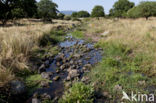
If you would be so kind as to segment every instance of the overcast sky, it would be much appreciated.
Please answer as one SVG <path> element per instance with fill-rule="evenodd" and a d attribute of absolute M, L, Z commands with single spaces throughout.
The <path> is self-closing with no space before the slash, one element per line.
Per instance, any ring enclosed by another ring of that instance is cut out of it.
<path fill-rule="evenodd" d="M 117 0 L 54 0 L 52 1 L 58 4 L 58 9 L 59 11 L 66 10 L 71 10 L 76 11 L 85 10 L 91 12 L 92 8 L 96 5 L 102 5 L 104 8 L 106 13 L 108 13 L 110 9 Z M 131 0 L 129 1 L 135 2 L 136 6 L 139 2 L 144 1 L 146 0 Z M 152 0 L 152 1 L 156 1 L 156 0 Z M 38 1 L 40 0 L 36 0 Z M 147 0 L 149 1 L 151 0 Z"/>

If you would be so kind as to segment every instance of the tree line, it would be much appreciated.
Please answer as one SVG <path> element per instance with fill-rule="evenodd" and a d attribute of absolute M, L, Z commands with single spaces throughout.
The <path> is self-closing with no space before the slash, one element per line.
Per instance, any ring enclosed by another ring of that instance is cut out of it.
<path fill-rule="evenodd" d="M 0 0 L 0 21 L 4 24 L 9 20 L 11 20 L 21 18 L 40 18 L 46 21 L 50 20 L 53 18 L 58 19 L 62 19 L 67 18 L 65 19 L 70 19 L 70 17 L 74 18 L 94 17 L 105 17 L 105 16 L 109 17 L 128 18 L 135 18 L 144 17 L 147 19 L 151 16 L 156 16 L 156 2 L 152 1 L 148 1 L 142 2 L 138 5 L 136 7 L 134 3 L 129 1 L 130 0 L 119 0 L 115 2 L 112 8 L 109 12 L 109 15 L 105 15 L 104 9 L 103 6 L 98 5 L 93 8 L 91 14 L 89 12 L 85 11 L 74 12 L 69 18 L 69 16 L 66 16 L 58 11 L 58 5 L 51 0 L 40 0 L 40 2 L 36 2 L 36 0 Z"/>

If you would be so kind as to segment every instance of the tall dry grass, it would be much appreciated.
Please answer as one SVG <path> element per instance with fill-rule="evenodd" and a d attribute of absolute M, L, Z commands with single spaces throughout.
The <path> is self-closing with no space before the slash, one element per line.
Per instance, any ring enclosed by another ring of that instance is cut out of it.
<path fill-rule="evenodd" d="M 64 26 L 68 28 L 74 23 L 78 23 L 76 22 L 68 21 L 54 20 L 55 23 L 53 24 L 43 24 L 45 23 L 38 21 L 40 20 L 32 19 L 24 19 L 16 21 L 16 25 L 8 27 L 0 27 L 0 86 L 2 86 L 14 78 L 13 72 L 16 72 L 20 70 L 27 69 L 29 68 L 28 63 L 29 52 L 35 47 L 38 46 L 38 43 L 40 39 L 46 33 L 44 32 L 49 32 L 50 30 L 59 26 L 59 25 Z"/>

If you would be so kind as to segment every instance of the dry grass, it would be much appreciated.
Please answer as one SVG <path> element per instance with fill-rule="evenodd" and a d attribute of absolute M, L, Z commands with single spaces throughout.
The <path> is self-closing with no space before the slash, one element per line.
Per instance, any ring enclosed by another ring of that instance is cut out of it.
<path fill-rule="evenodd" d="M 89 36 L 93 38 L 93 40 L 104 42 L 109 42 L 113 41 L 114 42 L 118 42 L 126 45 L 133 50 L 133 52 L 132 56 L 139 54 L 143 54 L 145 56 L 152 57 L 152 62 L 150 63 L 152 66 L 151 72 L 153 76 L 154 75 L 156 74 L 156 45 L 155 47 L 156 41 L 156 18 L 149 18 L 151 19 L 146 21 L 145 18 L 135 19 L 118 19 L 120 20 L 106 19 L 102 18 L 99 20 L 95 19 L 91 19 L 87 26 L 87 36 Z M 108 31 L 110 32 L 105 36 L 102 36 L 101 34 Z M 150 64 L 144 63 L 144 65 L 148 65 Z"/>
<path fill-rule="evenodd" d="M 0 56 L 1 60 L 0 61 L 0 65 L 4 67 L 2 68 L 4 69 L 0 68 L 0 83 L 1 85 L 7 83 L 3 81 L 10 81 L 13 76 L 12 75 L 10 71 L 7 70 L 10 70 L 14 72 L 25 69 L 28 69 L 28 62 L 27 62 L 29 55 L 29 53 L 32 49 L 33 48 L 38 46 L 38 42 L 45 32 L 49 32 L 52 28 L 55 28 L 61 25 L 67 28 L 69 28 L 71 27 L 73 23 L 77 23 L 78 22 L 66 21 L 58 20 L 54 20 L 55 23 L 53 24 L 46 24 L 35 19 L 24 19 L 16 21 L 16 25 L 5 27 L 0 27 Z M 11 25 L 11 23 L 8 24 Z"/>

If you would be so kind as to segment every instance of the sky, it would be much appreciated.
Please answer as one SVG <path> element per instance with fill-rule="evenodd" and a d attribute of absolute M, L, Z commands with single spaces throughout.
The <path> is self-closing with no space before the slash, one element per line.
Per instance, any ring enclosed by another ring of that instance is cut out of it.
<path fill-rule="evenodd" d="M 106 15 L 107 14 L 108 14 L 110 9 L 111 9 L 113 5 L 117 0 L 53 0 L 53 2 L 54 2 L 58 5 L 58 9 L 59 11 L 70 10 L 76 11 L 85 10 L 89 12 L 91 12 L 94 6 L 97 5 L 102 5 L 104 7 Z M 135 3 L 136 5 L 140 3 L 138 2 L 144 1 L 146 0 L 130 0 L 130 1 Z M 156 1 L 156 0 L 152 0 L 152 1 Z M 38 1 L 40 0 L 36 0 Z M 147 0 L 149 1 L 151 0 Z"/>

